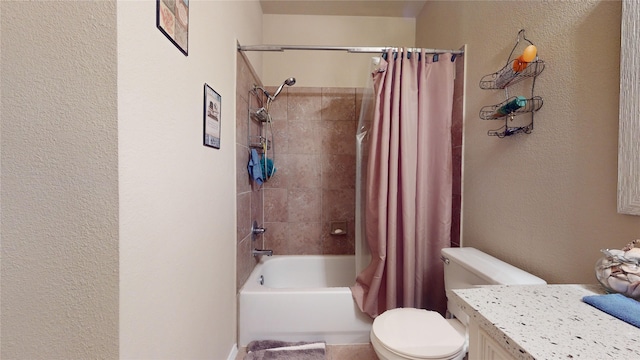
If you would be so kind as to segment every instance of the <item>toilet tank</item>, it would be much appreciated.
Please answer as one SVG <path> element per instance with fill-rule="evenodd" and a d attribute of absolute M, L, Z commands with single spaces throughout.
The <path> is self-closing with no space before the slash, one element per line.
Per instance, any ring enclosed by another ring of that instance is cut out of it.
<path fill-rule="evenodd" d="M 444 263 L 444 274 L 445 288 L 448 299 L 451 289 L 469 288 L 486 285 L 522 285 L 545 284 L 547 282 L 536 276 L 485 253 L 474 248 L 468 247 L 461 248 L 445 248 L 441 250 L 441 258 Z M 466 325 L 468 321 L 466 314 L 448 301 L 448 311 Z"/>

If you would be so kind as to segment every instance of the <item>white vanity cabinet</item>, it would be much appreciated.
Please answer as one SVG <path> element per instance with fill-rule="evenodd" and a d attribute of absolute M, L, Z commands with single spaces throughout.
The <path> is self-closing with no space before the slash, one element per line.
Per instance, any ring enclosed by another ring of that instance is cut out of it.
<path fill-rule="evenodd" d="M 469 336 L 469 345 L 468 360 L 511 360 L 516 358 L 511 356 L 502 346 L 492 339 L 490 335 L 479 326 L 478 322 L 471 319 L 468 326 Z"/>
<path fill-rule="evenodd" d="M 569 285 L 499 285 L 474 288 L 453 290 L 449 296 L 449 300 L 457 304 L 469 317 L 469 360 L 512 359 L 530 360 L 535 359 L 640 359 L 640 329 L 613 317 L 583 302 L 582 296 L 602 293 L 602 288 L 598 285 Z M 603 336 L 603 334 L 615 334 L 615 336 Z"/>

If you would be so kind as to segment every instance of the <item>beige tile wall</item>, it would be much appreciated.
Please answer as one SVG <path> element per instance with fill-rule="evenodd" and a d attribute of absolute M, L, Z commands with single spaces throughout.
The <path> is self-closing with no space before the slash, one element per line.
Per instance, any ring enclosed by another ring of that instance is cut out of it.
<path fill-rule="evenodd" d="M 251 239 L 251 224 L 254 219 L 261 223 L 263 207 L 262 189 L 252 184 L 248 175 L 247 166 L 249 155 L 248 137 L 249 133 L 256 134 L 260 129 L 257 123 L 248 121 L 249 100 L 254 104 L 256 100 L 250 92 L 256 84 L 261 84 L 250 63 L 243 53 L 238 53 L 237 63 L 236 122 L 236 187 L 237 233 L 236 238 L 237 242 L 236 283 L 238 289 L 242 286 L 255 266 L 256 260 L 251 253 L 253 245 Z"/>
<path fill-rule="evenodd" d="M 355 140 L 357 105 L 356 88 L 307 88 L 290 86 L 278 96 L 270 110 L 273 120 L 275 162 L 277 170 L 274 176 L 264 184 L 265 226 L 268 230 L 265 236 L 265 245 L 277 254 L 354 254 L 355 186 Z M 330 235 L 330 225 L 332 221 L 347 222 L 347 235 Z"/>

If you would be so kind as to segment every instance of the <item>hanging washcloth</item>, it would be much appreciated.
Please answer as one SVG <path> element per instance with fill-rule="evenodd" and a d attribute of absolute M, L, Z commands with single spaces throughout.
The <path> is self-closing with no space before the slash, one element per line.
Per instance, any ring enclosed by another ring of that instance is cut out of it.
<path fill-rule="evenodd" d="M 261 167 L 260 159 L 256 149 L 251 149 L 251 155 L 247 167 L 249 174 L 253 180 L 257 185 L 263 185 L 263 175 Z"/>

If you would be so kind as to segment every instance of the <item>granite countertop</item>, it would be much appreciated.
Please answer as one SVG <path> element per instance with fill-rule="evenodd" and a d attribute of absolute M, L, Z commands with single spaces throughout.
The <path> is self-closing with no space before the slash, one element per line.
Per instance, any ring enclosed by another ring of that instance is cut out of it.
<path fill-rule="evenodd" d="M 496 285 L 469 289 L 455 289 L 449 296 L 450 300 L 455 302 L 495 340 L 517 359 L 640 359 L 640 329 L 615 318 L 581 301 L 583 296 L 602 293 L 602 289 L 596 285 L 514 285 L 508 286 Z"/>

